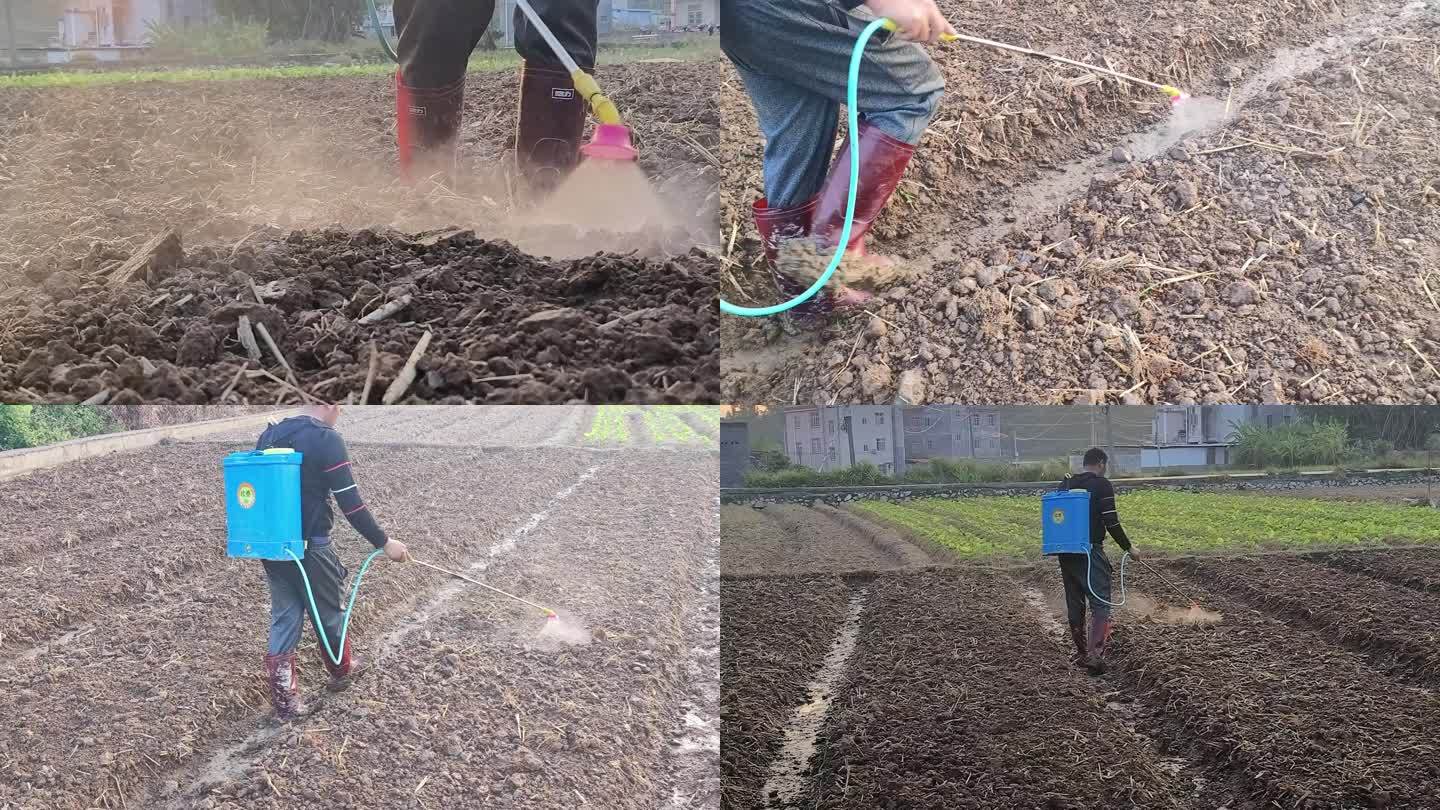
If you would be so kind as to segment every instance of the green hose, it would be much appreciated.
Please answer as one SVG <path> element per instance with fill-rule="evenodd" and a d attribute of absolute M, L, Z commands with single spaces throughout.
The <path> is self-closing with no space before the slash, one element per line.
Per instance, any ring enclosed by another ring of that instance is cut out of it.
<path fill-rule="evenodd" d="M 375 0 L 367 0 L 368 12 L 371 22 L 373 28 L 382 48 L 387 56 L 392 61 L 398 63 L 399 61 L 398 55 L 391 45 L 384 33 L 380 21 L 377 5 Z"/>
<path fill-rule="evenodd" d="M 750 317 L 775 315 L 789 310 L 811 298 L 827 283 L 839 265 L 849 241 L 855 209 L 859 174 L 858 121 L 858 92 L 859 70 L 865 46 L 874 33 L 888 24 L 888 18 L 878 18 L 867 25 L 860 35 L 854 47 L 849 67 L 847 93 L 847 120 L 849 135 L 852 146 L 850 150 L 850 180 L 843 227 L 833 255 L 826 269 L 810 287 L 795 297 L 783 303 L 764 307 L 743 307 L 721 300 L 720 305 L 721 311 L 728 314 Z"/>
<path fill-rule="evenodd" d="M 317 634 L 322 642 L 330 661 L 337 665 L 340 664 L 354 603 L 363 577 L 375 558 L 383 553 L 383 549 L 378 549 L 369 555 L 358 572 L 345 610 L 339 642 L 339 656 L 330 645 L 318 612 L 309 580 L 300 557 L 296 556 L 293 551 L 287 548 L 287 552 L 300 568 Z M 373 0 L 370 1 L 373 11 Z"/>

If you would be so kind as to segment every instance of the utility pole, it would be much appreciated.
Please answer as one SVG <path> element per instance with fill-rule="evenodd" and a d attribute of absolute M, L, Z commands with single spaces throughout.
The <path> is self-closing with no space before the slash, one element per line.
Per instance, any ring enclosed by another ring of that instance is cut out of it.
<path fill-rule="evenodd" d="M 13 0 L 5 0 L 5 20 L 7 31 L 10 64 L 12 68 L 19 68 L 18 50 L 13 10 Z"/>
<path fill-rule="evenodd" d="M 1114 438 L 1112 428 L 1111 411 L 1111 407 L 1108 403 L 1103 406 L 1104 410 L 1105 433 L 1106 439 L 1106 451 L 1112 463 L 1118 467 L 1118 462 L 1115 458 Z"/>
<path fill-rule="evenodd" d="M 852 417 L 849 415 L 842 416 L 842 425 L 847 437 L 847 442 L 849 457 L 847 466 L 853 467 L 856 463 L 854 452 L 853 430 L 851 421 Z"/>

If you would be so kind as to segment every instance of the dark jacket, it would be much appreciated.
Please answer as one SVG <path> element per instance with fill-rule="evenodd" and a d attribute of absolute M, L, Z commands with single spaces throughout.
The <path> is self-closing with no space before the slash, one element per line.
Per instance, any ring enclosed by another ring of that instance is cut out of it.
<path fill-rule="evenodd" d="M 267 427 L 257 442 L 256 449 L 290 448 L 303 454 L 301 470 L 301 505 L 303 534 L 307 540 L 329 536 L 333 523 L 330 501 L 332 496 L 351 526 L 377 548 L 383 548 L 388 538 L 363 502 L 353 475 L 353 466 L 342 438 L 334 429 L 309 416 L 296 416 Z"/>
<path fill-rule="evenodd" d="M 1090 535 L 1092 547 L 1101 547 L 1107 530 L 1122 550 L 1130 551 L 1130 542 L 1121 526 L 1116 506 L 1114 488 L 1107 478 L 1088 471 L 1077 474 L 1066 475 L 1059 485 L 1060 490 L 1083 489 L 1089 491 L 1090 525 Z"/>

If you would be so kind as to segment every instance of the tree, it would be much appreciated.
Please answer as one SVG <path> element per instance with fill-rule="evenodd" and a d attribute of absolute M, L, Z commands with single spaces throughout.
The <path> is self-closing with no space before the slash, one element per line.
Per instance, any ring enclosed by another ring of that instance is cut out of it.
<path fill-rule="evenodd" d="M 223 16 L 242 21 L 258 21 L 267 23 L 271 40 L 315 39 L 338 42 L 351 38 L 368 12 L 365 0 L 217 0 L 217 11 Z"/>
<path fill-rule="evenodd" d="M 77 438 L 110 432 L 118 426 L 108 412 L 102 409 L 80 405 L 0 405 L 0 450 L 34 447 L 66 441 Z"/>

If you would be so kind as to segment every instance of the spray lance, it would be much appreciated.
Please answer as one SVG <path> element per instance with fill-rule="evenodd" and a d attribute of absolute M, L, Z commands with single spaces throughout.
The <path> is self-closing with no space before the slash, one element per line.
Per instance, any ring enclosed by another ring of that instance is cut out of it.
<path fill-rule="evenodd" d="M 813 284 L 794 298 L 779 304 L 761 307 L 743 307 L 721 300 L 721 311 L 728 314 L 749 317 L 758 317 L 779 314 L 800 305 L 818 293 L 830 279 L 842 260 L 851 233 L 856 201 L 859 172 L 859 150 L 853 148 L 850 152 L 850 180 L 843 226 L 833 254 L 825 270 Z M 1173 106 L 1189 96 L 1174 86 L 1152 82 L 1113 70 L 1030 49 L 968 35 L 947 33 L 940 36 L 943 42 L 961 41 L 1061 62 L 1159 90 L 1169 96 Z M 872 21 L 863 29 L 854 46 L 848 72 L 846 107 L 849 137 L 853 143 L 858 143 L 858 86 L 859 70 L 865 46 L 876 31 L 882 29 L 893 32 L 898 30 L 897 23 L 884 17 Z"/>
<path fill-rule="evenodd" d="M 234 452 L 224 458 L 223 465 L 226 494 L 227 557 L 269 560 L 293 560 L 299 568 L 317 633 L 330 661 L 339 664 L 342 656 L 355 601 L 365 574 L 383 550 L 375 550 L 364 561 L 356 576 L 344 611 L 340 636 L 333 648 L 323 626 L 303 561 L 306 545 L 302 529 L 300 495 L 300 473 L 303 454 L 289 448 L 272 448 L 264 450 Z M 500 595 L 542 611 L 551 622 L 557 619 L 555 611 L 466 576 L 417 559 L 412 556 L 408 559 L 421 565 L 467 581 Z"/>
<path fill-rule="evenodd" d="M 609 160 L 634 161 L 639 157 L 632 144 L 630 129 L 624 122 L 613 102 L 603 94 L 596 80 L 578 66 L 527 0 L 516 0 L 517 5 L 530 23 L 535 27 L 554 55 L 569 72 L 574 85 L 598 122 L 590 142 L 580 148 L 581 153 L 587 157 Z M 376 0 L 366 0 L 370 19 L 383 50 L 391 60 L 398 63 L 399 57 L 381 28 Z"/>

